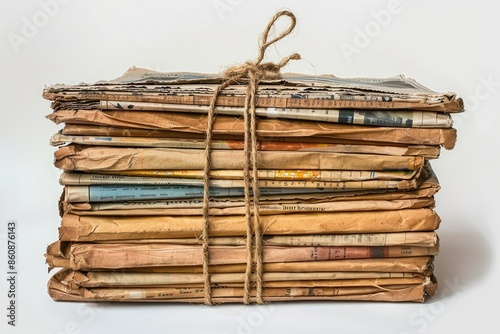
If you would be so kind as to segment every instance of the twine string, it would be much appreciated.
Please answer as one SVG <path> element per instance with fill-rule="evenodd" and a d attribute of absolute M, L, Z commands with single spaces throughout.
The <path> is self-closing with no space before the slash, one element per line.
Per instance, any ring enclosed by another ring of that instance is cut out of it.
<path fill-rule="evenodd" d="M 246 112 L 244 112 L 244 160 L 243 169 L 244 187 L 245 205 L 246 239 L 246 245 L 247 259 L 244 280 L 244 293 L 243 300 L 244 304 L 250 304 L 251 282 L 251 274 L 253 271 L 253 267 L 252 254 L 254 229 L 251 223 L 252 218 L 251 203 L 250 185 L 251 183 L 250 164 L 248 163 L 250 160 L 251 143 L 249 140 L 251 135 L 250 121 L 250 115 Z M 245 110 L 248 110 L 252 104 L 251 86 L 248 85 L 245 101 Z"/>
<path fill-rule="evenodd" d="M 261 80 L 274 80 L 281 79 L 280 69 L 287 65 L 290 60 L 300 60 L 300 55 L 296 53 L 284 58 L 277 64 L 270 62 L 262 63 L 267 48 L 290 34 L 296 25 L 296 19 L 292 12 L 286 11 L 280 11 L 274 15 L 268 23 L 259 42 L 259 53 L 256 62 L 248 61 L 240 65 L 233 66 L 227 69 L 222 76 L 224 80 L 215 90 L 208 111 L 204 154 L 205 162 L 203 174 L 203 216 L 202 243 L 204 286 L 204 296 L 205 304 L 212 305 L 209 265 L 209 244 L 210 218 L 209 213 L 210 201 L 209 196 L 210 180 L 209 175 L 211 167 L 211 146 L 213 127 L 216 114 L 215 110 L 220 92 L 231 84 L 244 80 L 248 81 L 244 110 L 244 163 L 243 167 L 244 181 L 246 240 L 247 259 L 244 283 L 244 292 L 243 301 L 246 305 L 251 303 L 252 273 L 255 268 L 256 303 L 264 304 L 263 289 L 263 279 L 262 236 L 259 211 L 259 198 L 260 194 L 258 174 L 258 151 L 257 132 L 256 99 L 257 88 Z M 290 21 L 289 25 L 280 35 L 268 41 L 270 31 L 278 19 L 284 16 L 288 17 Z M 250 164 L 252 168 L 252 173 L 250 173 Z M 251 188 L 253 193 L 249 193 Z"/>
<path fill-rule="evenodd" d="M 250 116 L 250 130 L 251 150 L 252 174 L 253 184 L 252 182 L 253 196 L 254 233 L 255 237 L 254 244 L 255 255 L 254 253 L 256 290 L 256 300 L 258 304 L 263 304 L 264 302 L 262 294 L 263 292 L 263 281 L 262 277 L 263 273 L 262 235 L 260 226 L 259 203 L 260 192 L 258 174 L 258 159 L 257 152 L 258 154 L 257 129 L 257 121 L 255 109 L 255 103 L 256 97 L 255 95 L 258 81 L 250 80 L 249 89 L 252 91 L 248 94 L 251 95 Z M 252 79 L 252 74 L 249 75 Z"/>

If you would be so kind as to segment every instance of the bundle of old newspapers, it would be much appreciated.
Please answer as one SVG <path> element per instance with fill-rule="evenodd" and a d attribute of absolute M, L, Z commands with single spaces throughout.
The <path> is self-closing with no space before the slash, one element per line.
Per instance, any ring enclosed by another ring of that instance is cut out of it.
<path fill-rule="evenodd" d="M 59 240 L 48 246 L 45 257 L 50 268 L 60 268 L 48 282 L 48 292 L 55 301 L 121 301 L 206 302 L 208 290 L 213 303 L 256 301 L 257 295 L 263 302 L 309 300 L 423 301 L 437 289 L 437 282 L 433 274 L 433 259 L 438 253 L 439 243 L 436 231 L 441 220 L 434 210 L 434 194 L 441 188 L 429 162 L 439 156 L 441 148 L 452 149 L 457 138 L 450 114 L 463 111 L 463 101 L 452 93 L 435 92 L 402 75 L 385 79 L 343 79 L 332 76 L 284 75 L 282 79 L 260 81 L 255 99 L 257 122 L 254 128 L 258 144 L 251 190 L 259 198 L 244 196 L 248 186 L 243 169 L 248 168 L 244 118 L 247 81 L 235 82 L 221 90 L 216 100 L 208 172 L 205 159 L 206 147 L 207 111 L 221 79 L 216 75 L 188 73 L 161 73 L 132 67 L 120 78 L 93 84 L 57 85 L 44 88 L 43 97 L 52 101 L 53 112 L 46 117 L 64 127 L 50 139 L 52 145 L 59 146 L 55 153 L 55 166 L 63 171 L 59 181 L 65 188 L 59 203 L 61 218 Z M 252 208 L 250 220 L 258 216 L 259 232 L 248 234 L 248 206 Z M 205 207 L 208 211 L 208 241 L 202 238 Z M 204 173 L 208 173 L 210 187 L 206 190 Z M 251 255 L 259 242 L 260 253 Z"/>

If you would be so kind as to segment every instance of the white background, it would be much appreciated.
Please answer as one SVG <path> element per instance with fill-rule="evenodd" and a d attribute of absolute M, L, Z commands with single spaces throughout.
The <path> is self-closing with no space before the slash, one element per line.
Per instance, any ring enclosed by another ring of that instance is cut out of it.
<path fill-rule="evenodd" d="M 392 4 L 388 1 L 258 1 L 242 0 L 164 1 L 27 0 L 23 1 L 2 1 L 0 5 L 0 98 L 1 103 L 0 136 L 1 163 L 0 168 L 0 266 L 6 274 L 6 224 L 10 218 L 18 221 L 18 244 L 17 327 L 7 326 L 7 281 L 0 274 L 0 326 L 2 333 L 119 333 L 155 332 L 180 333 L 275 333 L 279 332 L 350 333 L 391 333 L 498 332 L 499 268 L 498 223 L 499 153 L 500 78 L 498 36 L 500 26 L 495 1 L 402 1 Z M 445 151 L 433 164 L 443 188 L 437 195 L 437 211 L 442 219 L 440 230 L 441 252 L 435 262 L 440 287 L 436 297 L 424 304 L 360 303 L 277 303 L 266 306 L 223 305 L 212 307 L 198 305 L 98 304 L 56 303 L 46 294 L 47 270 L 43 256 L 47 244 L 56 240 L 59 221 L 56 205 L 61 188 L 58 184 L 59 171 L 52 165 L 53 148 L 48 145 L 49 137 L 60 128 L 43 117 L 50 112 L 50 103 L 41 98 L 44 84 L 90 82 L 118 77 L 130 66 L 146 67 L 161 71 L 180 71 L 219 72 L 223 67 L 256 58 L 258 37 L 269 19 L 277 10 L 289 8 L 298 18 L 297 30 L 269 50 L 266 60 L 276 61 L 296 50 L 305 59 L 291 63 L 284 70 L 288 72 L 331 73 L 343 77 L 386 77 L 402 73 L 437 91 L 453 91 L 465 99 L 467 111 L 454 119 L 459 138 L 455 150 Z"/>

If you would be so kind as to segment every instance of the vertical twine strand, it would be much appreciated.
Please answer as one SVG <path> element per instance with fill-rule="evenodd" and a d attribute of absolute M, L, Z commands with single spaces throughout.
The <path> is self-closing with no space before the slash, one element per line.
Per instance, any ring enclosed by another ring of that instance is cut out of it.
<path fill-rule="evenodd" d="M 250 133 L 251 129 L 249 125 L 250 121 L 248 112 L 244 112 L 244 122 L 245 126 L 244 133 L 244 163 L 243 167 L 244 185 L 245 211 L 246 233 L 246 243 L 247 259 L 244 280 L 244 293 L 243 300 L 244 304 L 250 304 L 251 283 L 251 279 L 253 268 L 252 252 L 253 238 L 253 227 L 251 223 L 252 216 L 250 202 L 251 204 L 250 184 L 251 180 L 250 167 L 249 163 L 251 147 L 250 139 L 251 135 Z M 245 100 L 245 110 L 248 110 L 251 104 L 252 98 L 250 84 L 247 89 L 247 92 Z"/>
<path fill-rule="evenodd" d="M 210 219 L 209 215 L 210 199 L 209 193 L 210 185 L 209 173 L 211 168 L 211 146 L 213 126 L 215 118 L 215 107 L 217 100 L 217 98 L 221 91 L 231 83 L 227 81 L 217 87 L 214 93 L 214 96 L 211 101 L 207 117 L 207 123 L 204 154 L 205 161 L 203 173 L 203 203 L 202 212 L 203 216 L 202 239 L 202 262 L 204 277 L 204 300 L 206 305 L 212 305 L 211 296 L 211 288 L 209 270 L 209 239 Z"/>
<path fill-rule="evenodd" d="M 249 86 L 251 91 L 250 106 L 250 123 L 251 145 L 252 176 L 253 180 L 252 186 L 253 194 L 254 233 L 255 252 L 254 256 L 256 265 L 255 266 L 256 292 L 256 300 L 258 304 L 264 304 L 263 295 L 263 281 L 262 276 L 263 272 L 262 245 L 262 234 L 260 224 L 259 203 L 260 192 L 258 174 L 258 159 L 257 155 L 258 151 L 257 134 L 256 136 L 257 128 L 257 121 L 255 108 L 256 92 L 256 88 L 259 82 L 256 80 L 251 80 Z M 253 75 L 250 73 L 252 79 Z"/>
<path fill-rule="evenodd" d="M 244 113 L 244 163 L 243 167 L 244 181 L 245 207 L 246 238 L 247 260 L 244 283 L 244 291 L 243 302 L 247 304 L 251 303 L 252 277 L 253 268 L 255 264 L 256 303 L 264 304 L 263 287 L 262 233 L 260 224 L 259 205 L 260 192 L 258 174 L 258 148 L 257 135 L 256 98 L 257 88 L 261 80 L 272 80 L 281 78 L 280 70 L 291 60 L 300 60 L 300 55 L 296 53 L 284 58 L 277 64 L 269 62 L 262 63 L 267 48 L 291 33 L 296 24 L 296 17 L 289 11 L 281 11 L 272 17 L 264 31 L 259 42 L 259 53 L 256 62 L 246 62 L 241 65 L 230 67 L 223 74 L 224 81 L 217 87 L 211 100 L 207 117 L 207 123 L 204 154 L 205 162 L 203 174 L 203 218 L 202 243 L 204 286 L 204 296 L 205 304 L 212 305 L 209 266 L 209 235 L 210 225 L 209 208 L 210 204 L 209 195 L 210 180 L 209 175 L 211 164 L 210 158 L 213 127 L 216 114 L 215 109 L 218 97 L 223 89 L 227 88 L 232 83 L 237 83 L 241 80 L 249 81 L 245 100 Z M 289 26 L 278 36 L 268 41 L 269 33 L 276 21 L 283 16 L 287 16 L 290 20 Z M 252 188 L 253 196 L 249 193 Z M 252 168 L 252 173 L 250 173 L 250 164 Z"/>

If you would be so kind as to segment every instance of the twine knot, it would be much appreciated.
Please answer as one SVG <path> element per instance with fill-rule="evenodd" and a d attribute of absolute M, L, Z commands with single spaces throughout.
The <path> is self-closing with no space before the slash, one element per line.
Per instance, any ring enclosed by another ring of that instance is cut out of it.
<path fill-rule="evenodd" d="M 290 60 L 300 60 L 301 58 L 299 54 L 296 53 L 284 58 L 277 64 L 271 62 L 261 63 L 256 63 L 248 61 L 240 65 L 231 66 L 223 72 L 223 77 L 229 79 L 227 80 L 236 81 L 240 79 L 247 79 L 260 81 L 263 80 L 278 80 L 282 78 L 280 71 L 283 67 L 287 65 Z"/>

